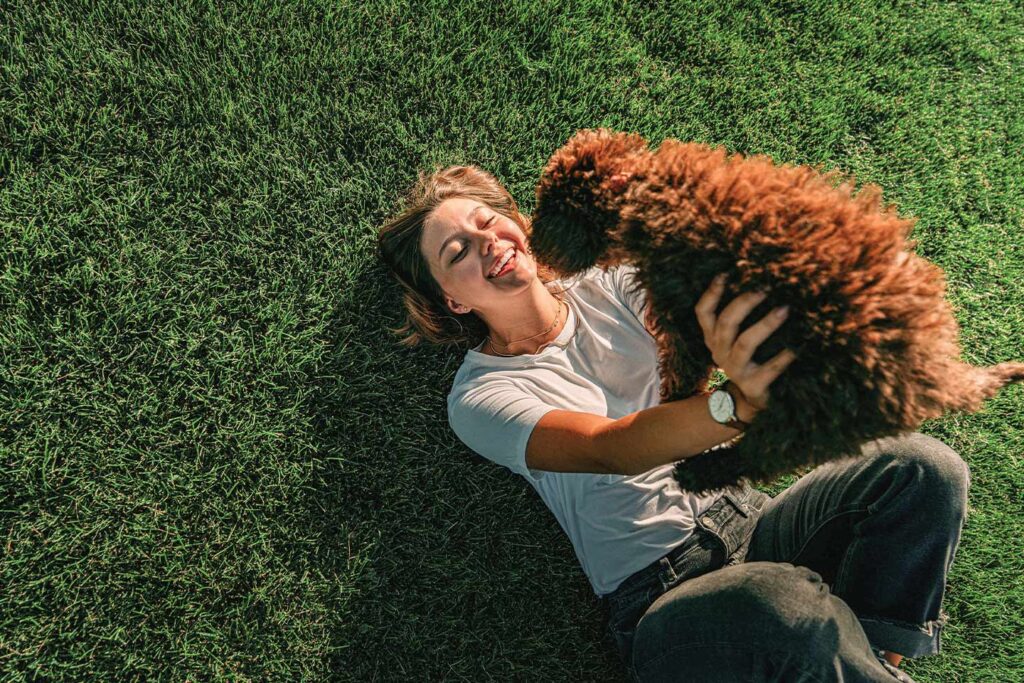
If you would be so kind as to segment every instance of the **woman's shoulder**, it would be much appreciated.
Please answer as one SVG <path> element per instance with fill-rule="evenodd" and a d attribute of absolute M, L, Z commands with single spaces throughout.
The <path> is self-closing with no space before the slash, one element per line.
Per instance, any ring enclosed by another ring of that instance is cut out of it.
<path fill-rule="evenodd" d="M 562 277 L 548 283 L 549 288 L 557 287 L 564 290 L 572 290 L 579 292 L 578 285 L 583 284 L 606 291 L 614 291 L 618 288 L 618 284 L 623 278 L 627 278 L 637 269 L 632 263 L 621 263 L 616 265 L 607 267 L 595 265 L 575 275 Z"/>

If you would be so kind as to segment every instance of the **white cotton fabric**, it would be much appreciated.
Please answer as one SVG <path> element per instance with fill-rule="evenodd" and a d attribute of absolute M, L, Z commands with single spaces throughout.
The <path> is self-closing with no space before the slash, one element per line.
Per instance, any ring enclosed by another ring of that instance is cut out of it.
<path fill-rule="evenodd" d="M 467 351 L 447 399 L 449 425 L 462 442 L 478 454 L 524 477 L 534 488 L 569 537 L 577 557 L 597 596 L 609 595 L 627 577 L 668 553 L 692 534 L 695 520 L 717 498 L 714 492 L 701 496 L 681 490 L 671 476 L 672 462 L 634 476 L 534 470 L 526 467 L 525 452 L 532 429 L 545 413 L 557 409 L 594 413 L 616 419 L 660 403 L 660 381 L 655 341 L 643 324 L 647 293 L 635 284 L 635 265 L 625 264 L 606 269 L 595 266 L 574 279 L 556 280 L 547 284 L 549 289 L 568 287 L 569 316 L 560 336 L 534 354 L 498 358 L 480 352 L 481 345 Z"/>

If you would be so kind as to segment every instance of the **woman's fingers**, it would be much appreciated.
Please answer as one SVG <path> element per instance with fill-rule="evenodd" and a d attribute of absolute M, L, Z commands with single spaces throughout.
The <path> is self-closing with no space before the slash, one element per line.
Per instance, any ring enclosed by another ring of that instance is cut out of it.
<path fill-rule="evenodd" d="M 757 377 L 756 382 L 759 386 L 763 386 L 766 390 L 776 378 L 784 372 L 797 357 L 797 353 L 788 348 L 782 350 L 771 359 L 760 366 L 753 374 Z"/>
<path fill-rule="evenodd" d="M 784 311 L 782 306 L 771 311 L 746 330 L 737 338 L 732 350 L 737 365 L 745 366 L 749 362 L 758 346 L 783 324 L 788 316 L 784 315 L 778 315 L 778 311 Z"/>
<path fill-rule="evenodd" d="M 696 315 L 703 332 L 705 340 L 709 340 L 714 329 L 716 320 L 714 312 L 724 290 L 724 277 L 720 275 L 715 278 L 712 283 L 700 298 L 695 306 Z"/>
<path fill-rule="evenodd" d="M 780 309 L 774 309 L 737 338 L 739 326 L 768 294 L 762 291 L 747 292 L 736 296 L 716 317 L 715 312 L 724 291 L 724 277 L 718 276 L 698 301 L 695 307 L 697 317 L 704 334 L 706 344 L 712 352 L 713 358 L 720 367 L 725 362 L 732 369 L 746 368 L 758 346 L 784 322 L 787 317 L 774 315 Z M 751 374 L 759 375 L 765 386 L 781 373 L 795 358 L 795 353 L 785 350 L 766 363 L 751 369 Z"/>
<path fill-rule="evenodd" d="M 735 297 L 723 310 L 716 320 L 713 334 L 716 345 L 730 353 L 737 336 L 740 324 L 758 304 L 762 302 L 767 294 L 763 292 L 746 292 Z"/>

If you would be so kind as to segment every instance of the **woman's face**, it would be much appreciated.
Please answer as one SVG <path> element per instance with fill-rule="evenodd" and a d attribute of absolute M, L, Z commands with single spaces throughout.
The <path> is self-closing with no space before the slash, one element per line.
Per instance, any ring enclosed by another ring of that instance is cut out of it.
<path fill-rule="evenodd" d="M 529 289 L 537 278 L 536 265 L 531 256 L 526 253 L 526 236 L 515 222 L 476 200 L 454 197 L 443 201 L 426 219 L 421 239 L 421 252 L 436 280 L 449 299 L 447 303 L 454 312 L 461 314 L 473 309 L 491 312 L 498 311 L 510 293 Z M 514 249 L 513 256 L 503 267 L 498 277 L 489 277 L 509 249 Z"/>

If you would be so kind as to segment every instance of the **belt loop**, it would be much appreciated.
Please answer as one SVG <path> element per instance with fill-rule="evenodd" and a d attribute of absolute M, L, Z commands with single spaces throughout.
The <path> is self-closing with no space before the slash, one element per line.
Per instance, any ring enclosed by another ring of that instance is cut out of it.
<path fill-rule="evenodd" d="M 734 507 L 738 513 L 745 517 L 750 517 L 751 512 L 748 504 L 736 496 L 731 494 L 727 494 Z"/>
<path fill-rule="evenodd" d="M 658 577 L 661 582 L 663 592 L 668 590 L 679 578 L 672 564 L 665 556 L 659 559 L 660 570 L 658 574 Z M 668 580 L 666 580 L 666 576 L 669 576 Z"/>

